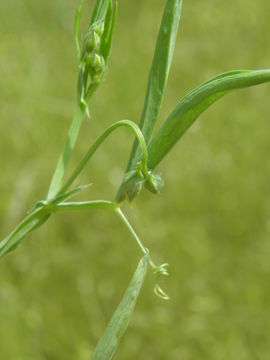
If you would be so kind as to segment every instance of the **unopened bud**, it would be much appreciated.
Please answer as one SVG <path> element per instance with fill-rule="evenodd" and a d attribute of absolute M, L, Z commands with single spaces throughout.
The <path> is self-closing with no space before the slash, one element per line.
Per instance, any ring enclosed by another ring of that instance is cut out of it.
<path fill-rule="evenodd" d="M 95 71 L 95 72 L 99 74 L 103 72 L 105 68 L 105 63 L 104 59 L 101 55 L 95 54 L 93 54 L 91 60 L 91 65 Z"/>
<path fill-rule="evenodd" d="M 141 191 L 143 186 L 144 180 L 144 178 L 139 175 L 136 171 L 132 171 L 128 173 L 127 173 L 119 189 L 116 199 L 117 202 L 122 202 L 125 198 L 131 202 Z"/>
<path fill-rule="evenodd" d="M 98 22 L 93 24 L 90 28 L 92 30 L 100 37 L 102 36 L 104 29 L 104 21 L 100 22 Z"/>
<path fill-rule="evenodd" d="M 85 69 L 86 73 L 90 74 L 92 83 L 98 83 L 101 81 L 104 74 L 106 68 L 104 59 L 102 56 L 95 53 L 90 53 L 92 54 L 87 55 L 85 62 Z"/>
<path fill-rule="evenodd" d="M 145 187 L 150 191 L 153 193 L 160 193 L 161 190 L 164 185 L 163 179 L 162 179 L 160 175 L 156 174 L 150 174 L 150 176 L 146 179 L 145 183 Z"/>
<path fill-rule="evenodd" d="M 88 53 L 91 53 L 97 51 L 100 47 L 100 37 L 96 32 L 92 31 L 90 31 L 87 35 L 85 39 L 85 48 Z"/>

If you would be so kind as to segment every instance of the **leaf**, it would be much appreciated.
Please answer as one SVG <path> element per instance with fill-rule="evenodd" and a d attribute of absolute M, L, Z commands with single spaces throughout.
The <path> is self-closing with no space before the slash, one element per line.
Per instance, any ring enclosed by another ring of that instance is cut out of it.
<path fill-rule="evenodd" d="M 112 11 L 109 6 L 105 21 L 104 36 L 104 38 L 101 51 L 104 58 L 106 64 L 108 62 L 108 58 L 111 50 L 113 37 L 115 28 L 118 11 L 118 2 L 116 2 Z M 110 22 L 108 19 L 109 15 L 110 17 Z M 106 25 L 106 21 L 107 19 L 107 23 Z"/>
<path fill-rule="evenodd" d="M 143 111 L 140 122 L 140 127 L 145 138 L 147 144 L 149 143 L 155 124 L 157 120 L 163 99 L 172 60 L 176 38 L 179 23 L 181 14 L 182 4 L 182 0 L 168 0 L 164 11 L 157 41 L 153 60 L 149 76 L 147 89 Z M 140 154 L 137 141 L 135 141 L 128 164 L 127 171 L 131 170 L 135 165 Z"/>
<path fill-rule="evenodd" d="M 104 23 L 104 29 L 101 40 L 101 51 L 100 51 L 104 58 L 104 49 L 106 46 L 107 41 L 110 33 L 111 22 L 112 12 L 112 0 L 109 0 L 109 2 L 105 18 Z"/>
<path fill-rule="evenodd" d="M 80 51 L 79 34 L 79 30 L 81 18 L 82 10 L 82 2 L 77 9 L 75 13 L 73 26 L 74 34 L 76 49 L 77 58 L 77 62 L 79 65 L 80 57 Z"/>
<path fill-rule="evenodd" d="M 5 239 L 0 242 L 0 259 L 9 252 L 15 249 L 31 231 L 42 225 L 49 217 L 51 215 L 47 214 L 42 214 L 42 210 L 38 208 L 38 210 L 32 213 L 21 222 Z"/>
<path fill-rule="evenodd" d="M 92 186 L 92 184 L 86 184 L 88 185 L 84 185 L 78 186 L 75 188 L 71 190 L 60 194 L 53 199 L 52 199 L 51 203 L 53 204 L 57 204 L 65 200 L 65 201 L 74 197 L 78 195 L 87 189 L 89 189 L 90 186 Z"/>
<path fill-rule="evenodd" d="M 91 24 L 95 23 L 93 22 L 103 21 L 106 15 L 107 10 L 109 3 L 110 0 L 97 0 L 95 7 L 93 11 L 92 17 L 91 20 Z"/>
<path fill-rule="evenodd" d="M 141 260 L 128 287 L 120 304 L 113 315 L 106 329 L 104 334 L 98 343 L 90 359 L 93 360 L 108 360 L 112 358 L 117 348 L 119 343 L 127 328 L 135 306 L 138 297 L 147 272 L 149 261 L 148 254 L 141 259 Z"/>
<path fill-rule="evenodd" d="M 84 117 L 85 113 L 85 109 L 83 109 L 79 106 L 76 111 L 74 115 L 64 147 L 59 159 L 51 181 L 50 186 L 48 192 L 47 199 L 53 198 L 59 191 L 62 185 L 64 176 L 70 160 L 73 150 L 75 146 Z"/>
<path fill-rule="evenodd" d="M 7 237 L 0 242 L 0 258 L 12 250 L 14 250 L 24 239 L 31 231 L 41 226 L 50 216 L 50 214 L 57 205 L 59 203 L 65 200 L 67 200 L 79 194 L 90 187 L 91 184 L 87 185 L 79 186 L 69 191 L 60 194 L 49 202 L 45 201 L 39 201 L 31 210 L 29 214 Z"/>
<path fill-rule="evenodd" d="M 200 115 L 204 111 L 211 105 L 226 94 L 233 90 L 261 84 L 270 81 L 270 70 L 241 70 L 224 73 L 204 83 L 188 94 L 181 100 L 158 131 L 148 146 L 148 166 L 150 169 L 154 169 L 175 144 Z"/>

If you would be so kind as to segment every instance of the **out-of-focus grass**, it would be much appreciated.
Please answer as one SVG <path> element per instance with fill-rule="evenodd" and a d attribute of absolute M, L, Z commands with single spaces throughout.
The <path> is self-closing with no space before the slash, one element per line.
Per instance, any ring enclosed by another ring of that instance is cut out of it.
<path fill-rule="evenodd" d="M 171 274 L 164 286 L 172 301 L 165 303 L 153 296 L 151 275 L 147 280 L 129 330 L 115 358 L 120 359 L 216 360 L 235 359 L 240 360 L 269 359 L 270 347 L 270 195 L 269 84 L 235 93 L 223 99 L 202 117 L 163 162 L 159 168 L 167 185 L 159 197 L 144 193 L 128 213 L 133 224 L 156 260 L 169 262 Z M 54 216 L 48 223 L 29 237 L 19 249 L 0 262 L 0 358 L 10 360 L 51 359 L 86 360 L 119 301 L 140 256 L 136 246 L 114 216 L 104 211 Z M 0 233 L 3 238 L 32 205 L 44 195 L 64 140 L 74 107 L 75 89 L 75 57 L 72 39 L 72 18 L 77 3 L 60 0 L 34 1 L 4 1 L 0 2 L 0 75 L 0 160 L 1 166 L 0 189 Z M 173 66 L 160 122 L 185 92 L 209 77 L 230 69 L 269 67 L 270 52 L 269 41 L 270 1 L 232 0 L 225 2 L 192 0 L 185 2 Z M 142 106 L 147 77 L 164 1 L 121 1 L 118 25 L 107 79 L 91 103 L 92 118 L 85 123 L 74 161 L 82 155 L 87 147 L 104 128 L 116 120 L 127 118 L 138 121 Z M 124 130 L 116 135 L 98 152 L 81 179 L 81 183 L 94 183 L 87 197 L 113 197 L 126 163 L 132 138 Z"/>

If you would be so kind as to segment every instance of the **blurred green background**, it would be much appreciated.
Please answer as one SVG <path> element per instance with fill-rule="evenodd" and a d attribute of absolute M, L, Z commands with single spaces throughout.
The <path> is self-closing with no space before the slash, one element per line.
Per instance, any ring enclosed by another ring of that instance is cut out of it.
<path fill-rule="evenodd" d="M 131 209 L 125 205 L 129 218 L 157 263 L 170 262 L 170 276 L 162 285 L 172 298 L 168 303 L 160 300 L 153 295 L 153 278 L 149 273 L 129 329 L 114 359 L 197 360 L 268 360 L 270 352 L 270 143 L 269 139 L 270 85 L 266 85 L 236 92 L 224 98 L 207 111 L 158 167 L 167 184 L 159 197 L 144 192 Z M 7 360 L 87 360 L 96 342 L 103 332 L 127 285 L 141 255 L 135 243 L 113 214 L 99 210 L 55 216 L 25 241 L 23 245 L 0 262 L 0 358 Z M 79 1 L 49 0 L 0 0 L 0 160 L 1 166 L 0 189 L 0 233 L 1 239 L 13 228 L 31 206 L 45 195 L 51 175 L 62 147 L 75 106 L 75 54 L 72 33 L 73 14 Z M 210 77 L 227 70 L 241 68 L 266 68 L 270 65 L 269 24 L 270 4 L 269 0 L 229 0 L 225 2 L 210 0 L 185 1 L 173 65 L 160 118 L 160 123 L 185 93 Z M 148 73 L 165 0 L 120 1 L 120 9 L 109 70 L 105 81 L 91 103 L 91 119 L 85 122 L 73 161 L 73 166 L 102 130 L 114 121 L 128 118 L 138 122 L 142 108 Z M 84 199 L 113 198 L 126 164 L 133 139 L 129 132 L 119 130 L 99 151 L 80 179 L 81 184 L 94 182 Z M 95 1 L 85 0 L 84 28 Z"/>

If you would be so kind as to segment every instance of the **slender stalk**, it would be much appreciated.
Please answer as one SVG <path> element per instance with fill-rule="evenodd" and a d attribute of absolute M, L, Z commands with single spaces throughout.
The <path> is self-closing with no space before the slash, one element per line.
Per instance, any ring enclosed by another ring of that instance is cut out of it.
<path fill-rule="evenodd" d="M 92 208 L 105 208 L 110 209 L 115 211 L 118 216 L 125 225 L 129 231 L 129 232 L 136 241 L 142 251 L 144 255 L 149 255 L 149 251 L 144 247 L 141 241 L 131 225 L 122 211 L 119 206 L 115 203 L 111 201 L 105 200 L 95 200 L 91 201 L 69 202 L 59 203 L 50 210 L 50 213 L 55 212 L 59 212 L 77 210 L 82 210 Z M 155 265 L 150 261 L 151 266 Z"/>
<path fill-rule="evenodd" d="M 148 255 L 149 253 L 149 252 L 143 245 L 138 236 L 129 222 L 125 216 L 122 211 L 119 207 L 116 207 L 115 210 L 115 212 L 121 220 L 125 225 L 129 231 L 130 233 L 137 243 L 142 251 L 144 255 Z"/>
<path fill-rule="evenodd" d="M 92 208 L 103 208 L 112 209 L 114 210 L 116 205 L 113 202 L 105 200 L 93 200 L 95 201 L 91 201 L 71 202 L 59 203 L 57 206 L 52 209 L 52 212 L 59 212 L 76 210 L 80 210 Z"/>
<path fill-rule="evenodd" d="M 53 198 L 58 192 L 61 187 L 63 180 L 64 175 L 71 157 L 82 123 L 86 112 L 86 108 L 83 109 L 81 106 L 78 106 L 73 118 L 63 150 L 58 161 L 57 165 L 50 184 L 48 192 L 47 199 Z"/>
<path fill-rule="evenodd" d="M 91 158 L 99 147 L 111 133 L 115 130 L 120 127 L 127 127 L 132 129 L 136 136 L 140 145 L 142 153 L 142 165 L 145 171 L 147 171 L 147 161 L 148 159 L 146 143 L 145 144 L 144 138 L 138 126 L 133 122 L 129 120 L 122 120 L 115 123 L 108 128 L 96 141 L 90 148 L 79 164 L 77 166 L 66 182 L 62 187 L 59 192 L 60 193 L 65 192 L 70 186 L 81 172 L 87 163 Z"/>

